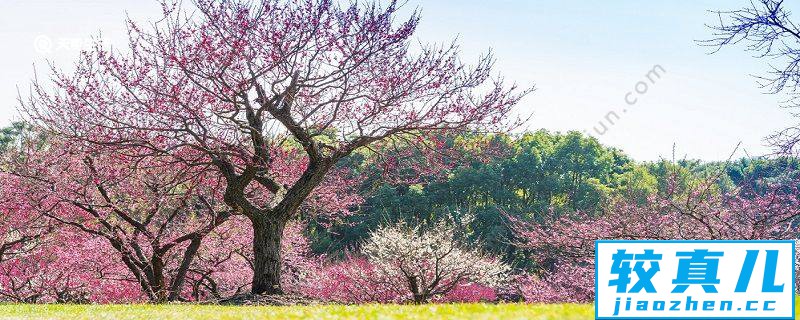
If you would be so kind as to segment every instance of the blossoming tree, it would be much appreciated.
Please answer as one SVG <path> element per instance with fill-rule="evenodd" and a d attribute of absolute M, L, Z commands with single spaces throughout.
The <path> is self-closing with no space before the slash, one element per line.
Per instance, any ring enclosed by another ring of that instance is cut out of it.
<path fill-rule="evenodd" d="M 156 158 L 166 167 L 178 163 L 194 170 L 206 170 L 222 178 L 223 201 L 233 210 L 249 218 L 253 231 L 253 293 L 281 293 L 281 238 L 287 222 L 322 182 L 339 177 L 330 173 L 342 157 L 380 141 L 401 140 L 413 143 L 431 132 L 445 132 L 466 129 L 504 129 L 509 123 L 504 120 L 514 104 L 528 92 L 491 77 L 493 58 L 486 54 L 472 67 L 461 62 L 456 44 L 413 46 L 412 36 L 420 18 L 416 13 L 396 24 L 399 7 L 394 1 L 386 5 L 356 3 L 343 6 L 328 0 L 285 1 L 281 0 L 241 1 L 197 0 L 195 15 L 172 3 L 162 3 L 164 16 L 146 28 L 129 20 L 130 42 L 126 49 L 114 50 L 100 43 L 81 56 L 73 72 L 53 71 L 53 87 L 34 81 L 31 97 L 22 104 L 31 120 L 69 139 L 88 142 L 98 149 L 110 150 L 133 157 Z M 302 154 L 286 155 L 286 147 L 298 146 Z"/>
<path fill-rule="evenodd" d="M 495 258 L 483 254 L 475 249 L 468 249 L 456 241 L 453 227 L 439 224 L 430 229 L 412 228 L 402 225 L 378 229 L 372 233 L 362 249 L 368 261 L 374 266 L 373 275 L 365 281 L 375 282 L 384 288 L 393 288 L 400 292 L 410 293 L 411 300 L 417 303 L 423 303 L 434 297 L 445 295 L 459 285 L 478 284 L 491 288 L 501 286 L 510 272 L 510 267 Z"/>
<path fill-rule="evenodd" d="M 542 222 L 523 221 L 509 216 L 520 247 L 531 250 L 541 272 L 539 277 L 522 277 L 520 283 L 522 293 L 530 300 L 545 302 L 588 302 L 594 298 L 594 241 L 602 239 L 658 240 L 675 239 L 738 239 L 745 240 L 768 239 L 796 239 L 798 232 L 797 224 L 800 218 L 800 188 L 796 179 L 774 183 L 763 182 L 762 188 L 740 188 L 727 192 L 713 190 L 714 177 L 682 191 L 673 183 L 675 179 L 670 178 L 669 187 L 665 194 L 651 196 L 644 205 L 628 199 L 623 199 L 610 208 L 609 212 L 598 216 L 576 213 L 546 219 Z"/>
<path fill-rule="evenodd" d="M 122 277 L 130 276 L 132 281 L 139 284 L 144 295 L 153 301 L 178 300 L 188 272 L 205 236 L 215 228 L 227 220 L 232 212 L 222 203 L 220 193 L 216 191 L 217 181 L 205 172 L 175 165 L 169 172 L 151 162 L 114 153 L 86 152 L 81 145 L 52 141 L 44 147 L 25 150 L 24 154 L 12 158 L 8 172 L 23 181 L 16 187 L 24 193 L 18 195 L 19 201 L 24 201 L 30 211 L 83 235 L 83 239 L 97 238 L 106 240 L 106 245 L 100 244 L 95 248 L 119 259 L 128 270 Z"/>

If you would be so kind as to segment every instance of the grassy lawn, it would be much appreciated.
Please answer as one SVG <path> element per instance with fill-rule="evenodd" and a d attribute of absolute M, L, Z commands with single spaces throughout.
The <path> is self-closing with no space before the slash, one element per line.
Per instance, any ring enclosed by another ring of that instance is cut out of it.
<path fill-rule="evenodd" d="M 340 305 L 273 307 L 199 305 L 43 305 L 18 304 L 0 304 L 0 319 L 64 319 L 71 320 L 94 319 L 182 319 L 366 319 L 524 319 L 593 319 L 593 305 L 563 304 L 540 305 L 536 304 L 431 304 L 418 306 L 410 305 Z M 795 302 L 800 303 L 800 298 Z"/>
<path fill-rule="evenodd" d="M 434 304 L 417 306 L 409 305 L 367 305 L 353 306 L 335 305 L 313 306 L 277 307 L 191 305 L 39 305 L 8 304 L 0 306 L 0 319 L 66 319 L 70 320 L 95 319 L 257 319 L 476 319 L 593 319 L 593 305 L 556 304 L 550 305 L 501 304 Z"/>

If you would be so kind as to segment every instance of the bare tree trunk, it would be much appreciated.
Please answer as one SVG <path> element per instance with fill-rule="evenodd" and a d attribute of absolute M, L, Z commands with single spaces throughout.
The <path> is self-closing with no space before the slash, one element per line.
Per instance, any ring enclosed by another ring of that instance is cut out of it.
<path fill-rule="evenodd" d="M 191 241 L 184 253 L 184 256 L 181 264 L 170 287 L 168 301 L 177 301 L 180 297 L 187 273 L 192 261 L 194 258 L 201 244 L 201 237 L 199 236 L 191 240 Z"/>
<path fill-rule="evenodd" d="M 253 254 L 254 252 L 252 291 L 253 294 L 283 294 L 280 282 L 281 268 L 282 261 L 281 256 L 281 240 L 286 223 L 280 219 L 253 216 L 252 220 L 253 232 Z"/>
<path fill-rule="evenodd" d="M 406 276 L 408 281 L 409 281 L 409 286 L 410 290 L 412 293 L 413 303 L 416 304 L 420 304 L 424 303 L 426 299 L 424 295 L 420 292 L 420 289 L 418 283 L 417 278 L 413 276 Z"/>
<path fill-rule="evenodd" d="M 158 256 L 154 254 L 151 259 L 149 267 L 149 283 L 152 289 L 155 294 L 156 302 L 164 302 L 168 301 L 168 296 L 169 296 L 164 278 L 164 264 L 162 259 Z"/>

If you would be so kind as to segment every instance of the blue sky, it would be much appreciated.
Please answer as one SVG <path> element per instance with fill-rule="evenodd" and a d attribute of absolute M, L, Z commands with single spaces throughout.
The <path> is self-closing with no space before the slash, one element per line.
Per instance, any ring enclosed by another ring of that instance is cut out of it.
<path fill-rule="evenodd" d="M 423 17 L 417 36 L 424 42 L 443 42 L 459 36 L 464 60 L 471 61 L 491 47 L 497 59 L 496 69 L 508 80 L 524 85 L 536 85 L 537 90 L 519 104 L 518 113 L 534 115 L 528 125 L 529 129 L 576 130 L 593 134 L 605 144 L 620 148 L 637 160 L 654 160 L 662 157 L 671 158 L 674 143 L 678 156 L 708 160 L 726 159 L 738 143 L 743 144 L 736 156 L 759 156 L 771 151 L 763 142 L 764 136 L 794 123 L 789 111 L 778 107 L 782 97 L 764 94 L 750 75 L 764 73 L 770 61 L 754 59 L 740 47 L 732 47 L 710 56 L 708 48 L 699 47 L 694 40 L 707 38 L 710 33 L 703 24 L 715 22 L 716 16 L 708 13 L 708 9 L 732 9 L 748 5 L 749 1 L 472 1 L 430 1 L 410 0 L 406 8 L 420 7 Z M 5 49 L 0 54 L 0 126 L 19 118 L 16 111 L 17 86 L 24 91 L 33 73 L 33 63 L 44 72 L 47 58 L 59 66 L 69 67 L 85 40 L 101 31 L 107 42 L 123 44 L 125 37 L 123 19 L 126 12 L 138 21 L 157 16 L 159 8 L 155 2 L 82 0 L 67 2 L 51 0 L 5 0 L 0 8 L 0 41 Z M 650 83 L 645 74 L 656 65 L 663 67 L 661 77 Z M 635 92 L 639 81 L 647 81 L 647 91 L 640 94 Z M 594 130 L 602 120 L 608 130 L 600 135 Z M 624 100 L 628 93 L 637 102 L 629 106 Z M 607 116 L 613 110 L 620 118 Z M 613 125 L 603 118 L 613 118 Z"/>

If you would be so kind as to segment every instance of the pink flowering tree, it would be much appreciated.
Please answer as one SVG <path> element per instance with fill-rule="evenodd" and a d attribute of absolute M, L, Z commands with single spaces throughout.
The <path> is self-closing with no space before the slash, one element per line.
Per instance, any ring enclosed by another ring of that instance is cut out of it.
<path fill-rule="evenodd" d="M 15 255 L 0 263 L 0 301 L 32 303 L 50 302 L 69 303 L 85 303 L 92 302 L 103 303 L 138 302 L 146 299 L 139 285 L 132 281 L 128 270 L 105 240 L 99 237 L 89 238 L 83 233 L 67 229 L 62 229 L 38 239 L 36 244 L 23 254 Z"/>
<path fill-rule="evenodd" d="M 324 301 L 331 301 L 341 303 L 371 303 L 378 302 L 383 303 L 400 302 L 408 300 L 402 283 L 394 283 L 390 286 L 380 279 L 380 275 L 374 265 L 362 256 L 349 252 L 342 260 L 328 262 L 321 264 L 319 269 L 313 275 L 303 292 Z"/>
<path fill-rule="evenodd" d="M 254 258 L 251 248 L 252 229 L 247 227 L 249 222 L 244 216 L 234 216 L 226 223 L 213 231 L 204 241 L 204 245 L 197 257 L 199 266 L 190 268 L 188 279 L 190 285 L 185 289 L 192 300 L 222 299 L 244 293 L 249 291 Z M 281 283 L 285 291 L 291 294 L 316 296 L 321 277 L 322 257 L 315 256 L 311 251 L 309 240 L 304 234 L 305 223 L 294 220 L 287 223 L 281 248 L 283 269 Z"/>
<path fill-rule="evenodd" d="M 412 36 L 420 17 L 415 13 L 398 23 L 398 5 L 393 1 L 384 7 L 374 3 L 342 5 L 330 0 L 285 1 L 281 0 L 239 1 L 197 0 L 195 15 L 170 3 L 163 3 L 164 16 L 146 27 L 129 21 L 130 43 L 124 49 L 112 50 L 100 43 L 82 55 L 73 72 L 53 71 L 52 87 L 36 82 L 23 108 L 31 120 L 68 139 L 88 142 L 98 149 L 112 150 L 135 158 L 157 157 L 164 167 L 179 163 L 190 171 L 203 170 L 220 177 L 222 200 L 236 213 L 248 217 L 253 231 L 253 293 L 282 293 L 280 246 L 287 223 L 320 185 L 328 181 L 341 158 L 379 141 L 414 141 L 431 133 L 469 129 L 504 130 L 511 124 L 504 120 L 515 103 L 528 92 L 504 85 L 500 79 L 491 77 L 493 58 L 485 54 L 472 67 L 461 62 L 456 44 L 416 46 Z M 301 154 L 286 155 L 287 146 L 297 146 Z"/>
<path fill-rule="evenodd" d="M 45 217 L 34 210 L 24 200 L 26 191 L 20 188 L 21 182 L 19 177 L 0 171 L 0 236 L 0 263 L 26 253 L 35 248 L 41 238 L 52 232 L 54 227 Z"/>
<path fill-rule="evenodd" d="M 0 226 L 3 237 L 0 241 L 0 301 L 27 302 L 82 302 L 141 301 L 141 290 L 132 282 L 118 280 L 127 278 L 129 274 L 127 270 L 104 239 L 92 236 L 88 237 L 80 231 L 66 228 L 38 210 L 36 201 L 29 201 L 32 196 L 38 200 L 43 198 L 32 195 L 26 178 L 0 171 Z"/>
<path fill-rule="evenodd" d="M 734 190 L 728 193 L 723 193 L 713 190 L 712 179 L 683 192 L 671 185 L 666 195 L 652 197 L 644 204 L 623 200 L 619 201 L 604 215 L 594 216 L 578 213 L 547 219 L 542 223 L 526 222 L 509 216 L 521 247 L 532 250 L 540 271 L 538 276 L 523 275 L 519 283 L 526 300 L 548 302 L 561 301 L 584 302 L 593 300 L 594 241 L 601 239 L 654 239 L 658 240 L 675 239 L 794 239 L 798 236 L 797 221 L 800 217 L 800 185 L 795 181 L 777 184 L 770 184 L 758 192 L 750 190 Z"/>
<path fill-rule="evenodd" d="M 40 251 L 44 248 L 44 243 L 54 228 L 45 217 L 29 207 L 26 202 L 22 201 L 24 191 L 19 188 L 20 179 L 12 175 L 0 172 L 0 236 L 0 279 L 0 300 L 4 301 L 27 302 L 35 302 L 45 296 L 44 288 L 38 285 L 47 281 L 34 281 L 31 270 L 38 270 L 41 266 Z M 28 265 L 22 265 L 22 261 L 29 261 Z"/>
<path fill-rule="evenodd" d="M 128 270 L 119 277 L 139 284 L 142 294 L 152 301 L 170 301 L 179 299 L 188 272 L 205 236 L 215 228 L 227 220 L 231 213 L 221 200 L 216 181 L 201 171 L 175 164 L 169 170 L 140 158 L 133 158 L 117 153 L 88 152 L 79 144 L 53 141 L 38 149 L 31 148 L 14 157 L 6 171 L 21 181 L 17 186 L 20 191 L 16 197 L 26 204 L 25 210 L 16 210 L 19 215 L 26 211 L 41 216 L 70 230 L 84 235 L 84 239 L 102 238 L 106 241 L 95 249 L 119 260 Z M 75 259 L 89 260 L 76 255 Z"/>

